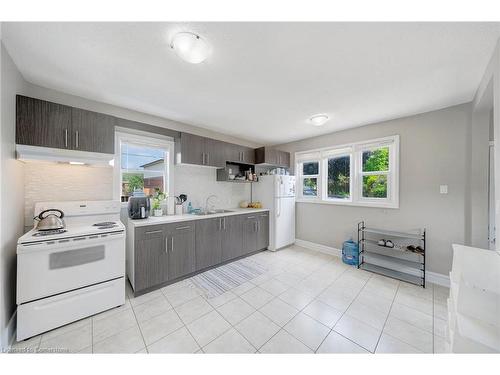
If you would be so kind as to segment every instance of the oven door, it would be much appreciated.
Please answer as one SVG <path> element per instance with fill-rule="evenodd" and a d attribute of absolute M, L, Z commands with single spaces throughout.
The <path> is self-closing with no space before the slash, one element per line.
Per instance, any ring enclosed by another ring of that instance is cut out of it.
<path fill-rule="evenodd" d="M 17 253 L 17 304 L 24 303 L 102 282 L 123 276 L 125 272 L 125 236 L 123 232 L 114 234 L 107 234 L 18 245 Z"/>

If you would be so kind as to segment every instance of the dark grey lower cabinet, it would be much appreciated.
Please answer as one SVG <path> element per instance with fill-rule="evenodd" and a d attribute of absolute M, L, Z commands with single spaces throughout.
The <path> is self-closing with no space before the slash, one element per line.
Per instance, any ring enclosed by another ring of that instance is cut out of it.
<path fill-rule="evenodd" d="M 257 218 L 256 214 L 252 214 L 254 215 L 244 216 L 243 235 L 243 254 L 247 254 L 257 250 Z"/>
<path fill-rule="evenodd" d="M 222 238 L 222 224 L 223 218 L 215 218 L 211 219 L 199 220 L 196 224 L 196 270 L 199 270 L 221 263 L 222 257 L 221 236 Z"/>
<path fill-rule="evenodd" d="M 222 225 L 223 230 L 222 233 L 221 247 L 222 249 L 222 261 L 227 261 L 235 258 L 240 256 L 244 254 L 243 249 L 243 234 L 244 216 L 240 215 L 236 216 L 228 216 L 223 218 Z"/>
<path fill-rule="evenodd" d="M 266 249 L 269 245 L 269 215 L 266 211 L 266 213 L 258 213 L 257 216 L 258 217 L 257 222 L 258 222 L 257 229 L 257 250 Z"/>
<path fill-rule="evenodd" d="M 168 259 L 168 280 L 173 280 L 191 273 L 195 271 L 195 222 L 182 222 L 180 223 L 170 224 L 166 225 L 166 231 L 167 249 L 169 254 Z"/>
<path fill-rule="evenodd" d="M 138 293 L 146 291 L 193 273 L 265 248 L 269 245 L 269 214 L 264 212 L 247 215 L 235 215 L 191 221 L 141 227 L 135 228 L 134 249 L 134 291 Z"/>
<path fill-rule="evenodd" d="M 166 233 L 164 225 L 139 227 L 135 230 L 134 247 L 134 277 L 135 281 L 134 289 L 136 292 L 164 283 L 168 281 L 169 267 L 169 255 L 166 246 Z"/>

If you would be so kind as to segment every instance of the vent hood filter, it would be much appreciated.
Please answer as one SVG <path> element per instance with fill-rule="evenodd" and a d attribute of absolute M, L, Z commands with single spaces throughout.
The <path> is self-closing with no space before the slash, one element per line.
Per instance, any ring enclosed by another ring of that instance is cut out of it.
<path fill-rule="evenodd" d="M 16 147 L 16 156 L 19 161 L 42 161 L 67 163 L 75 165 L 80 165 L 107 166 L 107 167 L 111 166 L 114 160 L 114 155 L 110 154 L 60 149 L 34 146 L 22 145 L 17 144 Z"/>

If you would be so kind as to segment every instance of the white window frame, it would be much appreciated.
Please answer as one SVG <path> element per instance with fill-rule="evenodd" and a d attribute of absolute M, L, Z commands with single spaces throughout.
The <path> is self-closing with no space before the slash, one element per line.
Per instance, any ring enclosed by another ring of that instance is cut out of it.
<path fill-rule="evenodd" d="M 295 153 L 295 164 L 298 185 L 296 202 L 303 202 L 325 204 L 347 205 L 371 207 L 386 208 L 399 208 L 399 135 L 394 135 L 388 137 L 324 148 Z M 328 182 L 328 158 L 346 156 L 350 155 L 350 199 L 329 198 L 327 186 Z M 362 152 L 376 149 L 383 147 L 389 147 L 389 170 L 377 172 L 362 172 Z M 320 173 L 318 177 L 318 197 L 302 196 L 302 179 L 310 176 L 302 176 L 302 164 L 310 161 L 319 161 L 320 165 Z M 362 196 L 363 182 L 363 175 L 368 175 L 373 174 L 379 175 L 382 174 L 387 174 L 387 198 L 366 198 Z"/>
<path fill-rule="evenodd" d="M 321 176 L 321 159 L 313 159 L 307 160 L 303 160 L 300 165 L 300 177 L 298 174 L 297 183 L 298 185 L 297 190 L 300 195 L 303 199 L 308 201 L 312 200 L 316 200 L 320 198 L 322 190 L 321 185 L 322 185 Z M 316 196 L 303 196 L 303 180 L 307 178 L 317 178 L 317 192 Z M 318 162 L 318 174 L 312 175 L 303 175 L 303 170 L 302 165 L 305 163 L 315 163 Z"/>
<path fill-rule="evenodd" d="M 173 138 L 147 132 L 122 128 L 116 128 L 115 135 L 115 150 L 114 167 L 113 190 L 113 199 L 117 200 L 121 200 L 122 167 L 121 169 L 121 147 L 122 143 L 133 143 L 143 145 L 147 147 L 162 148 L 166 153 L 167 162 L 163 165 L 165 165 L 164 175 L 167 180 L 167 184 L 164 183 L 165 193 L 169 196 L 173 194 L 174 190 L 174 142 Z M 126 205 L 128 202 L 122 202 L 122 205 Z"/>

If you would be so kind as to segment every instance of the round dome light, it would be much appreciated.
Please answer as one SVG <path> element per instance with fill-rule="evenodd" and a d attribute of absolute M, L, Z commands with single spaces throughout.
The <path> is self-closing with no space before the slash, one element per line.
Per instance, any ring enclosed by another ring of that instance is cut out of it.
<path fill-rule="evenodd" d="M 311 116 L 309 120 L 312 125 L 317 126 L 321 126 L 325 124 L 329 119 L 328 115 L 324 114 L 318 114 Z"/>
<path fill-rule="evenodd" d="M 208 56 L 209 52 L 209 46 L 207 42 L 198 35 L 188 32 L 180 32 L 175 34 L 171 42 L 170 46 L 179 57 L 187 62 L 191 63 L 196 64 L 203 62 Z"/>

